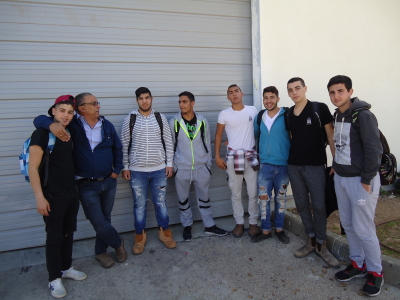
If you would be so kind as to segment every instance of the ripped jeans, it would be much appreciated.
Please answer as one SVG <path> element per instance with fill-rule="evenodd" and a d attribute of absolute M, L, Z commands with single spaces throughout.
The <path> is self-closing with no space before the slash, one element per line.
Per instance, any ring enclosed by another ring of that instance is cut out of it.
<path fill-rule="evenodd" d="M 146 212 L 148 197 L 149 188 L 150 189 L 152 201 L 154 205 L 157 223 L 159 227 L 162 227 L 165 231 L 169 226 L 169 218 L 166 203 L 166 185 L 167 187 L 166 169 L 164 168 L 160 170 L 149 172 L 130 171 L 131 176 L 130 183 L 134 200 L 134 204 L 133 211 L 135 219 L 134 224 L 136 233 L 141 234 L 146 227 Z"/>
<path fill-rule="evenodd" d="M 271 231 L 271 224 L 270 220 L 271 216 L 270 205 L 270 200 L 272 197 L 272 190 L 274 190 L 275 210 L 275 229 L 283 229 L 284 223 L 284 217 L 287 199 L 286 198 L 286 193 L 289 182 L 287 167 L 286 165 L 282 166 L 265 163 L 261 163 L 260 169 L 258 175 L 258 183 L 259 189 L 258 196 L 258 200 L 261 218 L 261 227 L 263 231 Z"/>

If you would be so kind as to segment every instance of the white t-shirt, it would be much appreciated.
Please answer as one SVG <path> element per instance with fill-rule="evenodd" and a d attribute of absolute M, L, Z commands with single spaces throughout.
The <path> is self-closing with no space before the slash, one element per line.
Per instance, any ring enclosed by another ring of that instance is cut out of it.
<path fill-rule="evenodd" d="M 275 115 L 273 118 L 270 118 L 268 114 L 268 111 L 265 111 L 263 115 L 263 121 L 266 126 L 268 129 L 268 131 L 270 131 L 272 126 L 274 122 L 278 116 L 282 107 Z"/>
<path fill-rule="evenodd" d="M 228 147 L 229 147 L 235 150 L 242 149 L 247 150 L 251 150 L 255 146 L 254 129 L 253 124 L 254 120 L 257 116 L 258 112 L 254 106 L 248 106 L 244 105 L 246 106 L 240 111 L 235 111 L 230 107 L 220 112 L 218 118 L 218 123 L 225 125 L 225 129 L 228 139 L 229 143 Z"/>

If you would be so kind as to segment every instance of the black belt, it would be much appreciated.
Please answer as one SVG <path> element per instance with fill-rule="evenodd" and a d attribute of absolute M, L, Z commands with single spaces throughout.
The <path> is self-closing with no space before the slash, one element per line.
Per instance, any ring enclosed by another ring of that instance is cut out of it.
<path fill-rule="evenodd" d="M 102 181 L 110 177 L 110 176 L 110 175 L 103 178 L 92 179 L 88 178 L 82 178 L 77 180 L 77 182 L 81 182 L 96 181 Z"/>

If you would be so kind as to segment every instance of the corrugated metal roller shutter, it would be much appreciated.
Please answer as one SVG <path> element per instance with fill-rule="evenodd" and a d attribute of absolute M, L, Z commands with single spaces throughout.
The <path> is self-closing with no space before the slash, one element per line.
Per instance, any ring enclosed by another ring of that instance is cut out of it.
<path fill-rule="evenodd" d="M 0 251 L 36 246 L 44 243 L 43 221 L 35 209 L 35 200 L 29 184 L 25 183 L 19 169 L 17 157 L 24 141 L 33 131 L 32 118 L 45 112 L 56 97 L 66 93 L 75 95 L 87 91 L 93 93 L 101 102 L 101 113 L 114 124 L 119 133 L 125 115 L 136 106 L 134 91 L 139 86 L 148 86 L 155 97 L 154 108 L 170 117 L 178 111 L 177 94 L 187 89 L 196 95 L 196 109 L 208 118 L 214 136 L 218 112 L 230 105 L 225 95 L 228 84 L 238 83 L 244 91 L 246 104 L 252 104 L 251 25 L 250 1 L 182 1 L 178 0 L 114 1 L 69 1 L 0 1 L 0 185 Z M 120 178 L 113 216 L 113 223 L 120 232 L 133 230 L 132 195 L 128 184 Z M 210 193 L 213 203 L 214 216 L 230 215 L 232 211 L 225 173 L 214 166 Z M 171 223 L 179 223 L 179 213 L 172 180 L 167 194 Z M 80 210 L 77 238 L 93 237 L 93 229 Z M 149 204 L 148 227 L 156 226 L 152 205 Z M 200 219 L 195 209 L 195 218 Z"/>

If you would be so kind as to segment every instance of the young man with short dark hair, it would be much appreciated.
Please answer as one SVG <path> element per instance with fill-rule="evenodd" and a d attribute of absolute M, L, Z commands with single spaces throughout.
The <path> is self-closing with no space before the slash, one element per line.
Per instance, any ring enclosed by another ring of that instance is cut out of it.
<path fill-rule="evenodd" d="M 330 147 L 333 156 L 335 152 L 333 141 L 333 133 L 332 116 L 326 104 L 322 103 L 309 101 L 306 96 L 307 88 L 303 79 L 296 77 L 289 80 L 287 84 L 288 95 L 294 101 L 295 105 L 290 108 L 288 114 L 288 123 L 291 135 L 291 145 L 288 162 L 288 172 L 291 185 L 296 206 L 302 220 L 308 239 L 304 246 L 296 250 L 294 254 L 298 259 L 306 256 L 314 250 L 328 265 L 335 268 L 339 268 L 339 262 L 329 251 L 326 246 L 326 241 L 327 237 L 326 232 L 327 220 L 325 208 L 325 166 L 327 162 L 326 153 L 326 140 Z M 312 212 L 310 205 L 310 197 L 312 205 Z"/>
<path fill-rule="evenodd" d="M 169 228 L 169 219 L 166 198 L 167 179 L 173 175 L 173 146 L 171 133 L 168 122 L 164 115 L 153 111 L 152 106 L 153 98 L 149 89 L 145 87 L 140 87 L 135 91 L 137 104 L 139 108 L 130 112 L 123 122 L 121 136 L 123 148 L 123 159 L 124 169 L 122 172 L 123 179 L 130 181 L 134 201 L 135 233 L 135 241 L 132 250 L 133 254 L 137 255 L 142 253 L 147 239 L 145 230 L 146 228 L 146 211 L 148 196 L 148 190 L 150 189 L 155 210 L 159 231 L 159 239 L 167 248 L 171 249 L 176 247 L 176 243 L 172 236 L 172 232 Z"/>
<path fill-rule="evenodd" d="M 286 125 L 285 108 L 278 108 L 279 97 L 279 93 L 275 86 L 268 86 L 263 91 L 263 102 L 265 109 L 262 113 L 262 118 L 259 125 L 255 120 L 254 125 L 255 138 L 258 138 L 258 149 L 260 160 L 260 169 L 258 173 L 258 184 L 259 188 L 258 192 L 261 221 L 261 229 L 257 234 L 251 238 L 251 242 L 256 243 L 272 237 L 270 217 L 271 218 L 270 204 L 272 197 L 272 190 L 274 190 L 275 218 L 274 217 L 275 229 L 275 234 L 282 243 L 287 244 L 291 241 L 283 229 L 284 223 L 284 217 L 286 205 L 286 193 L 289 182 L 287 167 L 290 145 L 290 137 Z"/>
<path fill-rule="evenodd" d="M 232 233 L 235 238 L 242 237 L 244 230 L 244 211 L 241 197 L 242 191 L 243 178 L 245 179 L 247 187 L 247 191 L 249 199 L 248 203 L 249 223 L 250 227 L 248 236 L 252 237 L 258 233 L 257 220 L 259 212 L 257 202 L 257 177 L 259 166 L 255 144 L 253 123 L 258 113 L 257 109 L 253 106 L 244 105 L 242 99 L 244 95 L 240 88 L 235 84 L 228 86 L 227 97 L 232 106 L 220 112 L 218 120 L 215 138 L 215 155 L 216 163 L 219 168 L 227 170 L 228 180 L 229 186 L 232 192 L 231 198 L 236 225 Z M 220 151 L 222 139 L 222 134 L 225 129 L 229 142 L 226 162 L 220 156 Z"/>
<path fill-rule="evenodd" d="M 83 280 L 88 276 L 84 273 L 76 270 L 71 266 L 72 262 L 73 235 L 77 227 L 77 215 L 79 208 L 79 200 L 74 175 L 73 150 L 72 141 L 65 143 L 56 138 L 53 150 L 49 155 L 47 163 L 42 163 L 45 157 L 50 137 L 47 129 L 39 128 L 32 133 L 29 151 L 29 165 L 28 169 L 30 182 L 36 198 L 37 211 L 41 214 L 46 225 L 46 263 L 49 276 L 49 286 L 52 296 L 56 298 L 63 298 L 67 293 L 60 279 L 67 278 L 78 280 Z M 54 121 L 65 127 L 70 123 L 74 115 L 74 96 L 64 95 L 57 98 L 54 105 L 49 110 L 49 115 L 53 117 Z"/>
<path fill-rule="evenodd" d="M 196 191 L 198 208 L 205 228 L 204 233 L 211 235 L 223 236 L 227 235 L 227 231 L 217 227 L 213 219 L 211 205 L 208 192 L 211 175 L 212 155 L 209 123 L 206 118 L 200 114 L 194 111 L 195 101 L 194 95 L 189 92 L 185 91 L 179 94 L 179 104 L 180 112 L 175 115 L 169 122 L 172 133 L 174 148 L 174 175 L 176 191 L 178 196 L 181 223 L 184 226 L 183 237 L 185 241 L 191 241 L 192 236 L 191 227 L 193 223 L 191 207 L 189 201 L 189 193 L 192 181 Z"/>
<path fill-rule="evenodd" d="M 380 293 L 383 281 L 381 258 L 381 252 L 374 222 L 375 210 L 380 188 L 380 178 L 378 172 L 381 163 L 382 147 L 376 118 L 370 110 L 371 105 L 352 96 L 353 92 L 351 79 L 343 74 L 331 78 L 327 86 L 331 101 L 337 108 L 335 115 L 335 140 L 336 150 L 333 162 L 335 187 L 339 210 L 341 224 L 345 230 L 348 241 L 351 263 L 346 269 L 335 274 L 335 278 L 340 281 L 348 281 L 354 278 L 367 276 L 367 280 L 362 290 L 365 296 L 375 296 Z"/>

